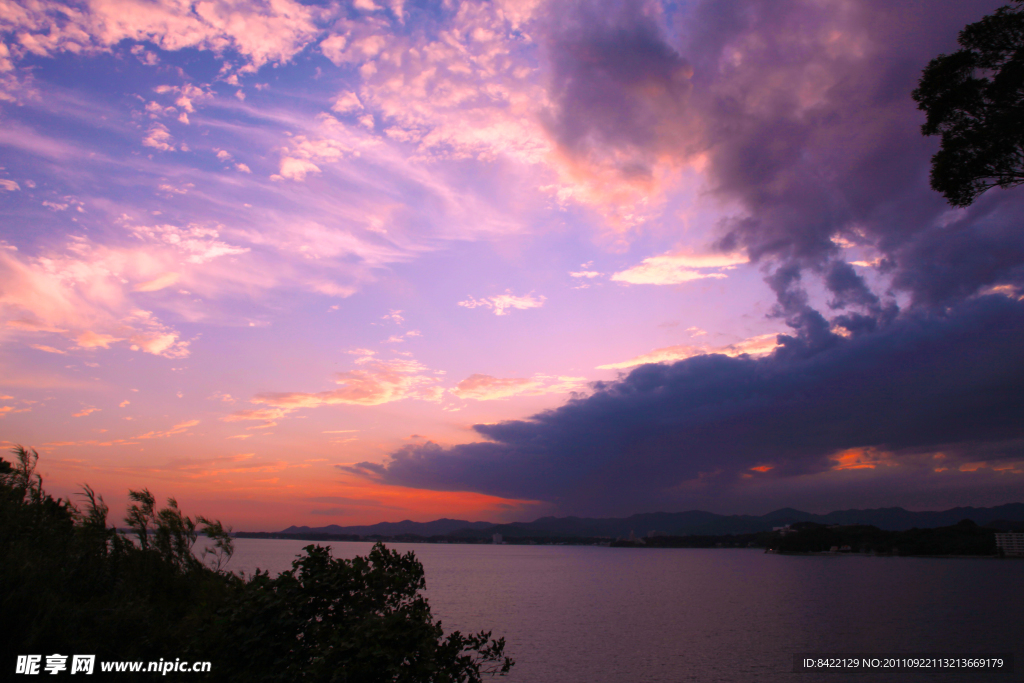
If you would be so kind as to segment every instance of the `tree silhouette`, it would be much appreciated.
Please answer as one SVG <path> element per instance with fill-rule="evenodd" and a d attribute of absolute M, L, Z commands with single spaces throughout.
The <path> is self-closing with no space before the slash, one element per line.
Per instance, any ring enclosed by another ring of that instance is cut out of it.
<path fill-rule="evenodd" d="M 1014 0 L 1014 5 L 1001 7 L 993 14 L 965 27 L 957 37 L 961 49 L 951 54 L 938 56 L 928 64 L 912 97 L 928 117 L 921 130 L 924 135 L 941 135 L 941 149 L 932 157 L 931 188 L 942 193 L 953 206 L 966 207 L 991 187 L 1007 188 L 1024 183 L 1024 0 Z"/>
<path fill-rule="evenodd" d="M 490 632 L 445 634 L 421 591 L 426 587 L 422 566 L 411 552 L 402 555 L 377 543 L 365 558 L 334 559 L 327 548 L 309 545 L 288 570 L 273 578 L 264 571 L 245 578 L 220 568 L 232 552 L 232 537 L 220 522 L 186 516 L 173 498 L 158 511 L 155 496 L 146 489 L 129 492 L 130 503 L 125 521 L 137 539 L 107 525 L 108 506 L 89 486 L 83 487 L 81 509 L 70 501 L 51 498 L 36 471 L 37 452 L 16 446 L 16 462 L 0 461 L 0 666 L 12 668 L 18 655 L 49 653 L 95 654 L 98 662 L 114 660 L 147 662 L 175 658 L 211 662 L 214 670 L 164 680 L 270 683 L 300 681 L 335 683 L 480 683 L 485 676 L 507 674 L 514 662 L 504 655 L 504 639 L 491 639 Z M 195 555 L 194 549 L 199 532 L 210 539 L 208 564 Z M 152 673 L 124 673 L 116 678 L 126 681 L 154 681 Z"/>

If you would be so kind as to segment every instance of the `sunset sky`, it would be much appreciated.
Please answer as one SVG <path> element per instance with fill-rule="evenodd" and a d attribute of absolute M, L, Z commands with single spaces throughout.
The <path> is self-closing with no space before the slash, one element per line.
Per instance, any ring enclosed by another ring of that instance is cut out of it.
<path fill-rule="evenodd" d="M 929 161 L 939 142 L 919 134 L 924 118 L 909 95 L 930 58 L 955 50 L 958 31 L 1004 3 L 984 0 L 709 0 L 689 2 L 492 0 L 479 2 L 232 0 L 0 0 L 0 446 L 35 446 L 47 489 L 66 497 L 86 483 L 103 494 L 119 524 L 128 488 L 143 488 L 245 531 L 434 518 L 530 520 L 543 515 L 619 516 L 662 509 L 761 514 L 785 505 L 816 512 L 855 507 L 945 508 L 1021 501 L 1024 476 L 1024 188 L 990 191 L 968 209 L 953 209 L 928 186 Z"/>

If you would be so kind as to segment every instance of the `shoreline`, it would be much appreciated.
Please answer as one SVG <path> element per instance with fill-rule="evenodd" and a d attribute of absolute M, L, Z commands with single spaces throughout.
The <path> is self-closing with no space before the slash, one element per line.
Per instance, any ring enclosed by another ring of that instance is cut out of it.
<path fill-rule="evenodd" d="M 947 559 L 978 559 L 1001 560 L 1015 560 L 1024 559 L 1024 557 L 1018 556 L 985 555 L 923 554 L 862 553 L 819 551 L 782 551 L 766 550 L 764 554 L 771 554 L 791 556 L 848 556 L 870 558 L 924 558 Z"/>

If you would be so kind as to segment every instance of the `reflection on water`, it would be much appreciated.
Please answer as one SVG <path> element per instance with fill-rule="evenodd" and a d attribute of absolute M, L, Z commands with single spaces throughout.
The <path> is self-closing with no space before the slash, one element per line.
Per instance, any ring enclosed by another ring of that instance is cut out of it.
<path fill-rule="evenodd" d="M 518 546 L 403 544 L 388 544 L 401 552 L 412 550 L 425 568 L 428 596 L 435 618 L 442 620 L 446 631 L 488 629 L 507 640 L 506 652 L 516 660 L 510 683 L 606 683 L 700 681 L 863 681 L 1021 681 L 1024 664 L 1024 563 L 1018 561 L 840 556 L 783 556 L 743 549 L 641 549 L 565 546 Z M 1018 672 L 1009 675 L 977 672 L 813 673 L 791 674 L 794 652 L 848 653 L 988 653 L 1014 651 Z M 236 554 L 228 569 L 250 573 L 257 567 L 278 573 L 310 542 L 236 538 Z M 330 543 L 336 558 L 368 553 L 369 543 Z"/>

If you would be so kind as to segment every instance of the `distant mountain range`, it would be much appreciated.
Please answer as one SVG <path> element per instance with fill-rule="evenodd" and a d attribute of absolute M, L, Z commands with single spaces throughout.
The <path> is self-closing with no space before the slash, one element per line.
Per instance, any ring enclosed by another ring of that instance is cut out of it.
<path fill-rule="evenodd" d="M 479 530 L 488 529 L 495 526 L 493 522 L 473 522 L 443 518 L 435 521 L 421 523 L 408 520 L 397 522 L 385 522 L 367 526 L 347 526 L 331 525 L 323 527 L 292 526 L 278 533 L 299 535 L 316 534 L 347 535 L 372 536 L 372 535 L 389 536 L 412 534 L 427 537 L 438 535 L 448 535 L 459 530 Z"/>
<path fill-rule="evenodd" d="M 943 511 L 912 512 L 898 507 L 861 510 L 856 509 L 837 511 L 820 516 L 787 507 L 761 516 L 743 515 L 720 515 L 703 511 L 643 513 L 624 518 L 543 517 L 532 522 L 517 522 L 505 524 L 446 519 L 423 523 L 409 521 L 387 522 L 366 526 L 347 526 L 331 525 L 323 527 L 292 526 L 278 533 L 292 535 L 324 534 L 333 535 L 384 536 L 415 535 L 426 537 L 437 536 L 486 537 L 497 532 L 507 537 L 625 537 L 632 532 L 639 536 L 655 531 L 671 535 L 713 535 L 754 533 L 793 523 L 809 521 L 825 524 L 866 524 L 892 531 L 901 531 L 913 528 L 932 528 L 952 525 L 964 519 L 970 519 L 980 525 L 1007 520 L 1024 522 L 1024 503 L 1012 503 L 989 508 L 959 507 Z"/>

